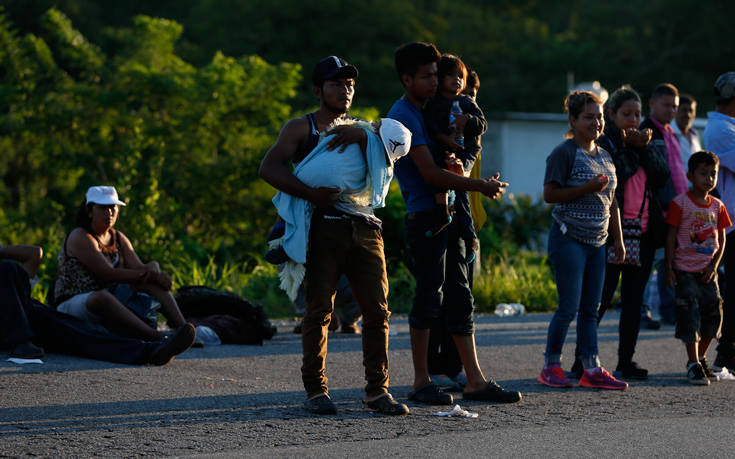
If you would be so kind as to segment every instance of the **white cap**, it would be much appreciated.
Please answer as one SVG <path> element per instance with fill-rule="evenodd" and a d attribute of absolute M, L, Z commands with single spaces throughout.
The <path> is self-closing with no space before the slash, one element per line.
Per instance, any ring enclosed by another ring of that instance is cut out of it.
<path fill-rule="evenodd" d="M 380 136 L 392 167 L 396 161 L 407 154 L 411 146 L 411 132 L 402 124 L 398 121 L 388 118 L 381 119 L 381 125 L 379 130 Z"/>
<path fill-rule="evenodd" d="M 111 186 L 94 186 L 89 188 L 86 194 L 86 204 L 93 203 L 103 205 L 120 205 L 125 206 L 126 204 L 119 200 L 117 190 Z"/>

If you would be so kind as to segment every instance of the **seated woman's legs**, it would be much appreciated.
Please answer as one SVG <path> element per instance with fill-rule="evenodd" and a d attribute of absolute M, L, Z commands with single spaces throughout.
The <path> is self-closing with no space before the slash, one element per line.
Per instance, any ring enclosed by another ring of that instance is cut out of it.
<path fill-rule="evenodd" d="M 91 293 L 87 299 L 86 306 L 89 311 L 99 316 L 106 327 L 116 330 L 125 335 L 132 336 L 149 341 L 157 341 L 163 339 L 164 335 L 146 324 L 131 311 L 117 300 L 111 293 L 106 290 L 102 290 Z"/>
<path fill-rule="evenodd" d="M 165 289 L 159 285 L 152 282 L 147 282 L 136 286 L 137 290 L 150 294 L 160 302 L 163 315 L 168 319 L 169 325 L 173 328 L 178 328 L 186 324 L 186 322 L 174 298 L 169 289 Z M 147 264 L 155 266 L 156 270 L 160 272 L 160 267 L 158 262 L 154 261 Z"/>
<path fill-rule="evenodd" d="M 154 284 L 146 283 L 137 288 L 142 291 L 151 295 L 159 301 L 161 305 L 161 311 L 168 320 L 170 327 L 175 329 L 181 327 L 187 323 L 182 314 L 175 299 L 170 291 L 164 289 Z"/>

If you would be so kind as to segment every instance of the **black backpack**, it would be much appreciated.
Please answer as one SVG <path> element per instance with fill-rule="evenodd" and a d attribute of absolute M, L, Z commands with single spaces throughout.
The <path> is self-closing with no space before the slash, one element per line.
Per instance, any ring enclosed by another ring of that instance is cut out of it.
<path fill-rule="evenodd" d="M 226 315 L 233 316 L 241 320 L 244 328 L 237 334 L 243 338 L 238 340 L 238 344 L 255 344 L 262 345 L 263 340 L 270 339 L 275 335 L 276 329 L 267 318 L 261 305 L 254 306 L 247 300 L 234 293 L 217 290 L 203 286 L 183 286 L 176 292 L 175 297 L 183 316 L 187 318 L 202 318 L 217 315 Z"/>

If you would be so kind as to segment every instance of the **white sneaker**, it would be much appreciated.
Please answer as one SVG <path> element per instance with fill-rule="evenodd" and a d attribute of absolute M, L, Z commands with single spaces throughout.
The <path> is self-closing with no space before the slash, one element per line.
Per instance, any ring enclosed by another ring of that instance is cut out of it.
<path fill-rule="evenodd" d="M 713 367 L 712 369 L 714 373 L 718 376 L 720 381 L 731 381 L 735 380 L 735 375 L 734 375 L 725 367 L 724 367 L 720 369 L 716 367 Z"/>

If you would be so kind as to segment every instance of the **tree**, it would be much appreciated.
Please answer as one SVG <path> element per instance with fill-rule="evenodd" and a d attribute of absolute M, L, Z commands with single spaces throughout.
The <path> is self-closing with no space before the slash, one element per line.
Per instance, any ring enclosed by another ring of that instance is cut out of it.
<path fill-rule="evenodd" d="M 71 218 L 88 185 L 113 184 L 130 206 L 124 208 L 119 226 L 132 236 L 139 250 L 148 256 L 169 259 L 185 252 L 192 256 L 213 252 L 226 259 L 254 261 L 252 253 L 260 253 L 265 231 L 274 215 L 269 201 L 273 190 L 255 178 L 261 157 L 274 140 L 279 128 L 292 113 L 288 102 L 300 80 L 298 64 L 270 64 L 255 55 L 236 59 L 217 53 L 208 64 L 197 69 L 177 56 L 174 48 L 183 28 L 171 20 L 137 16 L 131 29 L 116 31 L 119 53 L 110 57 L 85 39 L 59 10 L 51 9 L 42 16 L 42 34 L 19 36 L 4 15 L 0 14 L 0 37 L 5 45 L 0 53 L 0 146 L 4 152 L 0 160 L 0 240 L 13 243 L 21 239 L 54 247 L 61 242 L 40 238 L 39 229 L 55 240 L 74 225 Z"/>

